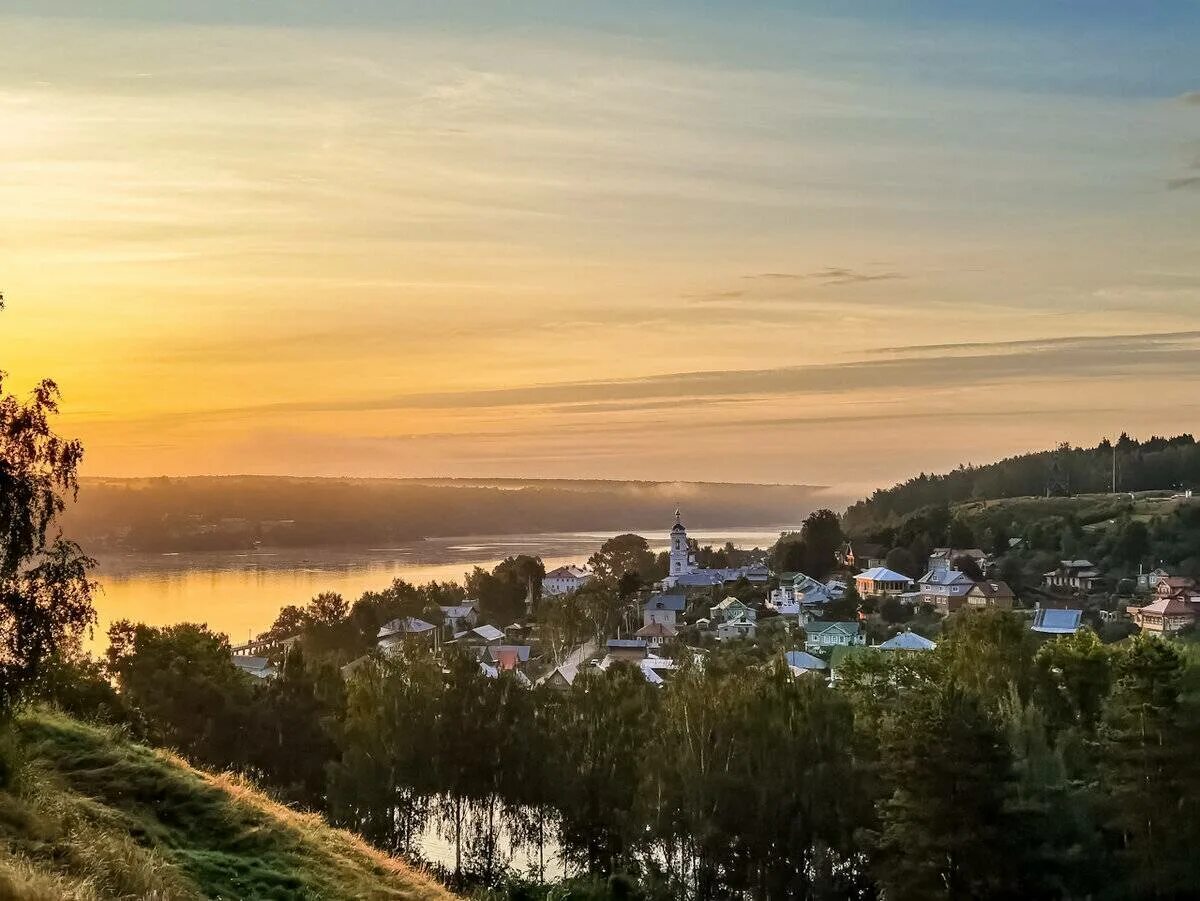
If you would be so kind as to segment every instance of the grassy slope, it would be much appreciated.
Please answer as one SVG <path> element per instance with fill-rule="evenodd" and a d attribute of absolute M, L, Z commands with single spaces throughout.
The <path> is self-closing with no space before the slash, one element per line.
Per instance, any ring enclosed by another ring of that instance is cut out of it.
<path fill-rule="evenodd" d="M 395 899 L 399 901 L 451 901 L 453 896 L 419 872 L 372 849 L 348 833 L 332 829 L 319 817 L 301 814 L 273 802 L 235 778 L 201 773 L 174 756 L 128 742 L 119 732 L 91 727 L 51 713 L 32 713 L 19 720 L 13 745 L 20 769 L 10 792 L 0 791 L 0 901 L 52 898 L 91 899 L 132 898 L 183 899 Z"/>

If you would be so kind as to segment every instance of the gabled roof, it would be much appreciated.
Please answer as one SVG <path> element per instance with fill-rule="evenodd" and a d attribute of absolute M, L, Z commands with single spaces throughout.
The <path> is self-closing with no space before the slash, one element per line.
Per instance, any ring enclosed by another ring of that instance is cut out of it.
<path fill-rule="evenodd" d="M 486 648 L 486 654 L 493 662 L 501 663 L 512 658 L 517 662 L 524 663 L 530 659 L 531 647 L 522 645 L 497 645 Z"/>
<path fill-rule="evenodd" d="M 640 639 L 609 639 L 606 643 L 606 647 L 613 649 L 640 649 L 644 650 L 647 646 L 645 641 Z"/>
<path fill-rule="evenodd" d="M 439 609 L 446 618 L 454 618 L 461 619 L 469 616 L 475 612 L 475 607 L 472 605 L 463 604 L 465 605 L 445 606 L 439 605 Z"/>
<path fill-rule="evenodd" d="M 505 637 L 505 633 L 500 629 L 490 624 L 485 624 L 470 630 L 468 634 L 476 635 L 486 641 L 494 641 L 499 640 Z"/>
<path fill-rule="evenodd" d="M 686 607 L 687 601 L 686 595 L 681 594 L 662 593 L 651 595 L 645 605 L 645 610 L 668 610 L 676 612 L 683 612 Z"/>
<path fill-rule="evenodd" d="M 1034 621 L 1030 629 L 1037 632 L 1052 634 L 1073 634 L 1078 631 L 1083 611 L 1076 609 L 1063 609 L 1041 608 L 1036 611 Z"/>
<path fill-rule="evenodd" d="M 641 628 L 634 634 L 640 638 L 670 638 L 674 637 L 678 634 L 676 629 L 669 625 L 661 623 L 652 623 Z"/>
<path fill-rule="evenodd" d="M 390 621 L 381 626 L 376 637 L 381 639 L 400 634 L 422 634 L 437 628 L 426 621 L 413 617 L 402 617 Z"/>
<path fill-rule="evenodd" d="M 590 577 L 591 573 L 581 567 L 570 565 L 565 565 L 557 568 L 546 574 L 545 579 L 567 579 L 582 580 Z"/>
<path fill-rule="evenodd" d="M 807 635 L 821 634 L 832 631 L 841 632 L 848 635 L 857 635 L 859 631 L 859 623 L 855 622 L 823 622 L 813 621 L 804 626 Z"/>
<path fill-rule="evenodd" d="M 1194 611 L 1190 604 L 1177 597 L 1161 599 L 1141 608 L 1139 612 L 1170 616 L 1187 615 L 1194 615 Z"/>
<path fill-rule="evenodd" d="M 959 570 L 933 569 L 923 575 L 919 581 L 922 586 L 934 585 L 944 587 L 959 585 L 969 585 L 974 581 Z"/>
<path fill-rule="evenodd" d="M 232 655 L 231 660 L 237 668 L 254 677 L 265 679 L 276 675 L 276 669 L 270 662 L 268 658 L 255 656 L 241 655 Z"/>
<path fill-rule="evenodd" d="M 828 668 L 828 664 L 822 659 L 804 651 L 796 650 L 785 652 L 785 659 L 789 667 L 806 670 L 823 670 Z"/>
<path fill-rule="evenodd" d="M 936 643 L 920 635 L 909 630 L 905 630 L 877 646 L 884 650 L 919 651 L 933 650 L 937 647 Z"/>
<path fill-rule="evenodd" d="M 990 599 L 999 598 L 1010 598 L 1014 596 L 1013 592 L 1006 582 L 999 580 L 990 580 L 976 583 L 970 589 L 968 594 L 978 594 Z"/>
<path fill-rule="evenodd" d="M 895 582 L 901 582 L 908 583 L 912 581 L 909 577 L 884 567 L 876 567 L 860 573 L 856 578 L 874 581 Z"/>
<path fill-rule="evenodd" d="M 711 608 L 714 610 L 724 610 L 738 608 L 744 608 L 748 609 L 746 605 L 735 597 L 728 597 Z"/>

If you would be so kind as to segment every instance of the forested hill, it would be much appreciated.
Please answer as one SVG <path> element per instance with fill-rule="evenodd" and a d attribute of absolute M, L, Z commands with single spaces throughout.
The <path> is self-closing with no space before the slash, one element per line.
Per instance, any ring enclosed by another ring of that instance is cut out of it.
<path fill-rule="evenodd" d="M 890 488 L 877 490 L 872 496 L 849 507 L 843 525 L 848 532 L 862 534 L 897 524 L 904 517 L 923 508 L 980 500 L 1049 495 L 1060 496 L 1110 491 L 1115 460 L 1117 490 L 1135 492 L 1200 487 L 1200 447 L 1191 434 L 1137 441 L 1124 434 L 1114 444 L 1106 439 L 1093 448 L 1078 448 L 1064 445 L 1052 450 L 1024 454 L 981 466 L 962 466 L 951 472 L 937 475 L 924 473 Z"/>
<path fill-rule="evenodd" d="M 373 547 L 431 537 L 584 531 L 667 530 L 673 522 L 673 511 L 681 506 L 691 527 L 783 526 L 799 523 L 812 509 L 846 502 L 812 486 L 674 482 L 358 479 L 246 476 L 85 480 L 77 502 L 64 516 L 64 530 L 88 548 L 156 552 L 245 549 L 251 547 Z"/>

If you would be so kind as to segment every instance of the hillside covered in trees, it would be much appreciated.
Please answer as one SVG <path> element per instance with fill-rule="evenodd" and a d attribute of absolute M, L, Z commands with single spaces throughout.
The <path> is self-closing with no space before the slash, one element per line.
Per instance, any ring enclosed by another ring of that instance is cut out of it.
<path fill-rule="evenodd" d="M 299 478 L 246 476 L 83 480 L 78 500 L 63 515 L 64 527 L 90 549 L 156 552 L 247 549 L 253 547 L 351 547 L 378 546 L 430 537 L 585 531 L 663 530 L 676 506 L 685 506 L 691 523 L 700 527 L 762 526 L 797 522 L 813 508 L 831 503 L 821 488 L 799 485 L 596 481 L 438 480 Z"/>
<path fill-rule="evenodd" d="M 876 490 L 871 496 L 849 507 L 842 523 L 849 534 L 864 534 L 898 524 L 903 518 L 924 508 L 952 505 L 970 501 L 1023 497 L 1067 496 L 1111 491 L 1114 486 L 1120 492 L 1175 491 L 1200 486 L 1200 447 L 1190 433 L 1170 438 L 1153 437 L 1140 442 L 1124 434 L 1114 443 L 1106 439 L 1093 448 L 1078 448 L 1063 444 L 1056 449 L 1019 455 L 983 466 L 961 466 L 948 474 L 921 474 L 889 488 Z"/>

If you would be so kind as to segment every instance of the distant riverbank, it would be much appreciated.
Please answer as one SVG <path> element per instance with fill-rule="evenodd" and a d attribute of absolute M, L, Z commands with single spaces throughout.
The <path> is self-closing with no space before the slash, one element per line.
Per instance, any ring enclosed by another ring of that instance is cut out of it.
<path fill-rule="evenodd" d="M 366 591 L 382 589 L 398 578 L 417 583 L 431 581 L 460 581 L 475 565 L 489 569 L 506 557 L 522 553 L 543 557 L 548 569 L 570 562 L 584 562 L 613 532 L 565 532 L 520 535 L 464 536 L 413 541 L 392 546 L 358 550 L 318 549 L 260 549 L 252 551 L 150 554 L 142 553 L 101 553 L 98 577 L 103 589 L 96 602 L 100 620 L 96 641 L 101 644 L 109 623 L 123 618 L 159 625 L 188 621 L 201 622 L 239 642 L 268 628 L 283 605 L 305 602 L 319 592 L 336 591 L 352 602 Z M 728 541 L 740 547 L 769 546 L 787 526 L 696 529 L 692 534 L 703 544 L 721 545 Z M 668 535 L 645 535 L 656 551 L 666 548 Z"/>

